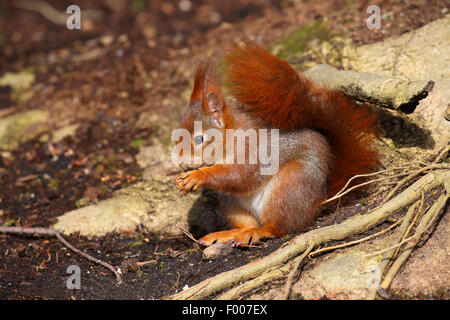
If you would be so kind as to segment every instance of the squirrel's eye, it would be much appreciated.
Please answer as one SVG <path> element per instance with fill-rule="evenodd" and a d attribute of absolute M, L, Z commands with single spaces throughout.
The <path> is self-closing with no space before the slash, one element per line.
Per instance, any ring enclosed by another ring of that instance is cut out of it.
<path fill-rule="evenodd" d="M 203 143 L 203 136 L 201 135 L 199 135 L 194 138 L 195 145 L 199 145 L 199 144 Z"/>

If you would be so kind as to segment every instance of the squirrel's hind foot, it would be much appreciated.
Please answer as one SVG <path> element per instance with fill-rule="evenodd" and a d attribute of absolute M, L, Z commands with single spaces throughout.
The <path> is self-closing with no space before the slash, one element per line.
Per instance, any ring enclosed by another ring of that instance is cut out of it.
<path fill-rule="evenodd" d="M 274 237 L 275 233 L 271 229 L 262 227 L 255 227 L 249 228 L 235 229 L 211 233 L 203 237 L 199 241 L 199 243 L 205 246 L 209 246 L 215 243 L 219 242 L 228 244 L 236 246 L 243 246 L 252 245 L 258 243 L 261 239 Z"/>

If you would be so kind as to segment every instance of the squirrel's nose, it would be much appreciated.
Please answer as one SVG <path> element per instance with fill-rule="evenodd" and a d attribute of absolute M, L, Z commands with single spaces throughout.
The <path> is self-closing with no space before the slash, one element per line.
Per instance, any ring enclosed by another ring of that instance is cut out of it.
<path fill-rule="evenodd" d="M 188 169 L 188 166 L 186 164 L 182 163 L 179 164 L 179 165 L 181 169 L 186 170 Z"/>

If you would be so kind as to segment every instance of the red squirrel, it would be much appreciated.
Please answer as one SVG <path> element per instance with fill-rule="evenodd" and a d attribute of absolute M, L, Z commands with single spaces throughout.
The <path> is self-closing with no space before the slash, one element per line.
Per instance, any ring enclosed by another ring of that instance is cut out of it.
<path fill-rule="evenodd" d="M 176 178 L 176 185 L 184 194 L 203 186 L 219 192 L 220 209 L 233 229 L 208 234 L 198 241 L 206 246 L 219 242 L 237 245 L 253 244 L 264 238 L 277 237 L 304 230 L 313 224 L 323 201 L 341 189 L 351 176 L 368 172 L 377 166 L 378 156 L 373 145 L 377 135 L 377 115 L 365 106 L 358 106 L 341 92 L 319 87 L 297 72 L 286 62 L 253 44 L 246 44 L 234 48 L 225 58 L 226 78 L 230 94 L 239 103 L 235 106 L 226 101 L 222 91 L 222 81 L 214 66 L 208 62 L 201 63 L 196 72 L 189 107 L 179 127 L 190 132 L 193 147 L 208 143 L 201 132 L 194 132 L 194 121 L 201 121 L 203 130 L 214 128 L 224 133 L 228 129 L 279 129 L 279 169 L 274 175 L 262 175 L 259 169 L 262 163 L 227 164 L 222 161 L 213 163 L 202 160 L 199 165 L 179 164 L 185 171 Z"/>

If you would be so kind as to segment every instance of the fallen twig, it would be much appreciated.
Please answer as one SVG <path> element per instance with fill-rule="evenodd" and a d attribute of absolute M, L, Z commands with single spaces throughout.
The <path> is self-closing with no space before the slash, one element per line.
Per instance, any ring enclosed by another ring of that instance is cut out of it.
<path fill-rule="evenodd" d="M 141 262 L 136 262 L 136 265 L 139 267 L 141 267 L 148 264 L 152 263 L 156 263 L 158 261 L 155 259 L 150 260 Z"/>
<path fill-rule="evenodd" d="M 196 239 L 195 238 L 190 232 L 180 225 L 176 223 L 174 225 L 178 228 L 190 239 L 196 243 L 199 244 L 199 241 Z"/>
<path fill-rule="evenodd" d="M 57 25 L 66 25 L 66 21 L 68 16 L 66 12 L 60 11 L 56 9 L 46 1 L 38 0 L 16 0 L 13 5 L 21 9 L 37 12 L 51 22 Z M 101 10 L 85 9 L 83 11 L 83 16 L 92 19 L 98 19 L 102 14 Z"/>
<path fill-rule="evenodd" d="M 63 238 L 60 233 L 53 229 L 49 228 L 45 228 L 37 227 L 33 228 L 27 227 L 12 227 L 0 226 L 0 232 L 4 233 L 27 234 L 32 234 L 49 235 L 57 237 L 63 244 L 76 253 L 82 256 L 88 260 L 94 262 L 103 266 L 112 271 L 115 275 L 118 283 L 122 283 L 121 275 L 115 268 L 106 262 L 93 257 L 81 251 L 72 245 Z"/>
<path fill-rule="evenodd" d="M 35 0 L 36 1 L 18 0 L 15 2 L 15 6 L 19 8 L 31 11 L 39 12 L 40 14 L 51 22 L 57 25 L 65 25 L 66 23 L 67 15 L 63 12 L 57 10 L 45 1 Z"/>

